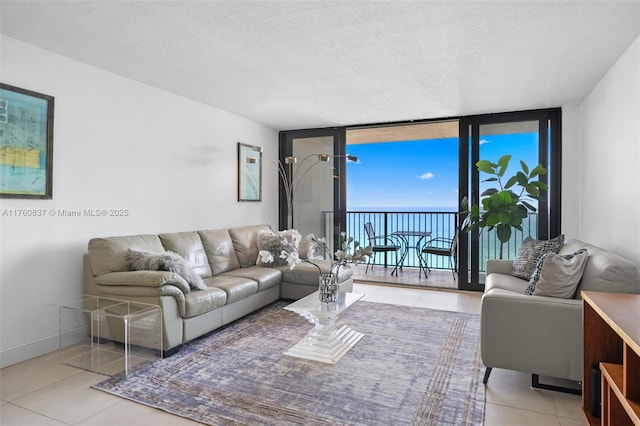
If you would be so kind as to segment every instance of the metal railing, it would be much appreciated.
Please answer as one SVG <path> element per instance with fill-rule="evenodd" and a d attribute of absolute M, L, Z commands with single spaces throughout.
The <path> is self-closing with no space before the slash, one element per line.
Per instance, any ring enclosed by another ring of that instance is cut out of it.
<path fill-rule="evenodd" d="M 410 211 L 406 212 L 378 211 L 347 211 L 346 232 L 362 245 L 368 245 L 369 241 L 364 228 L 365 223 L 370 222 L 377 236 L 388 236 L 397 231 L 430 231 L 432 235 L 421 240 L 422 245 L 432 238 L 453 238 L 457 224 L 457 212 L 424 212 Z M 503 247 L 503 259 L 514 259 L 520 245 L 525 238 L 530 235 L 535 239 L 537 234 L 537 214 L 529 214 L 523 225 L 523 230 L 514 232 L 510 240 Z M 499 259 L 500 242 L 497 238 L 495 231 L 482 230 L 480 234 L 479 254 L 480 258 L 480 271 L 484 272 L 487 259 Z M 374 264 L 394 268 L 396 260 L 395 255 L 380 253 L 376 256 Z M 429 266 L 433 269 L 449 269 L 449 259 L 443 256 L 434 256 L 429 262 Z M 409 250 L 408 255 L 404 262 L 405 267 L 419 267 L 419 262 L 416 250 Z M 333 224 L 333 214 L 329 212 L 323 212 L 323 224 Z M 409 237 L 409 244 L 414 246 L 418 242 L 417 237 Z M 332 228 L 327 225 L 322 231 Z"/>

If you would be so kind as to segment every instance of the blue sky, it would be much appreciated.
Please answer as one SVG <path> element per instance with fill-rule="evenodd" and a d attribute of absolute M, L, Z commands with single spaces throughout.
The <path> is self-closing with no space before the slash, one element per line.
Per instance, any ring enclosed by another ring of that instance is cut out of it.
<path fill-rule="evenodd" d="M 348 163 L 347 196 L 347 210 L 355 210 L 372 207 L 383 208 L 440 208 L 449 207 L 456 210 L 458 187 L 458 159 L 459 151 L 457 138 L 347 145 L 347 153 L 359 157 L 359 163 Z M 532 169 L 538 163 L 537 154 L 537 132 L 512 135 L 492 135 L 481 138 L 480 158 L 496 162 L 499 157 L 507 153 L 513 156 L 506 176 L 510 176 L 520 169 L 519 159 L 523 159 Z"/>

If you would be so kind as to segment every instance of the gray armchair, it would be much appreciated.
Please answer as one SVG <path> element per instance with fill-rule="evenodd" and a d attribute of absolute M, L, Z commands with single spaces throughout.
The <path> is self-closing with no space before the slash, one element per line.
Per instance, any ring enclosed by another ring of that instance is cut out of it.
<path fill-rule="evenodd" d="M 589 255 L 583 274 L 573 298 L 567 299 L 523 294 L 529 283 L 525 280 L 512 276 L 512 260 L 488 260 L 486 268 L 486 283 L 481 305 L 481 354 L 483 362 L 487 369 L 484 380 L 486 385 L 492 368 L 505 368 L 532 374 L 532 386 L 547 389 L 568 391 L 568 389 L 539 383 L 539 375 L 579 381 L 583 378 L 583 343 L 581 290 L 640 294 L 640 273 L 637 265 L 618 255 L 578 240 L 568 240 L 558 254 L 569 254 L 586 247 Z"/>

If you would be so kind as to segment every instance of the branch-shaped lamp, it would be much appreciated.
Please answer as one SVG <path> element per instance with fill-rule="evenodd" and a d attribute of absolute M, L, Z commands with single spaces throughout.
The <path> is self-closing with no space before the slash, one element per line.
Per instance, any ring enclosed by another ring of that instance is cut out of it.
<path fill-rule="evenodd" d="M 266 159 L 277 166 L 279 175 L 283 185 L 286 199 L 287 211 L 287 225 L 288 229 L 293 229 L 293 206 L 294 196 L 303 178 L 316 166 L 321 163 L 329 162 L 333 158 L 345 158 L 349 161 L 358 162 L 358 157 L 351 155 L 331 155 L 322 153 L 320 154 L 310 154 L 305 157 L 299 162 L 296 156 L 289 156 L 284 158 L 284 164 L 280 161 L 275 161 L 263 156 L 260 158 Z M 262 152 L 262 147 L 255 147 L 254 150 Z M 251 160 L 257 161 L 255 158 L 248 158 L 247 161 Z M 333 178 L 340 177 L 334 174 Z M 307 162 L 310 160 L 314 162 Z"/>

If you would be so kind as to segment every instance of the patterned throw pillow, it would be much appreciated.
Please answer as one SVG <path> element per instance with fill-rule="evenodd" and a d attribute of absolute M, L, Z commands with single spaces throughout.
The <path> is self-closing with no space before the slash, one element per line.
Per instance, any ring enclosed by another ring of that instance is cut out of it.
<path fill-rule="evenodd" d="M 547 240 L 536 240 L 530 237 L 526 238 L 521 245 L 513 262 L 512 275 L 523 279 L 530 280 L 532 274 L 541 256 L 548 252 L 552 252 L 557 253 L 564 244 L 564 234 L 553 239 Z"/>
<path fill-rule="evenodd" d="M 546 258 L 551 252 L 547 252 L 541 256 L 530 278 L 528 287 L 525 290 L 525 295 L 532 295 L 535 290 L 537 284 L 539 280 L 541 272 L 544 262 Z"/>
<path fill-rule="evenodd" d="M 572 298 L 574 295 L 584 270 L 589 254 L 587 250 L 583 248 L 573 253 L 565 255 L 559 255 L 552 252 L 547 253 L 541 257 L 533 273 L 528 286 L 524 293 L 530 295 L 564 298 Z"/>

